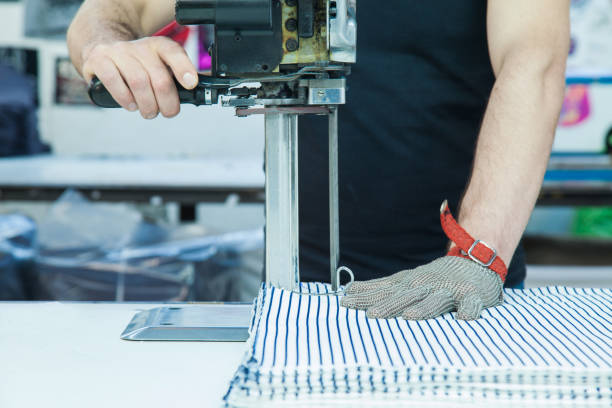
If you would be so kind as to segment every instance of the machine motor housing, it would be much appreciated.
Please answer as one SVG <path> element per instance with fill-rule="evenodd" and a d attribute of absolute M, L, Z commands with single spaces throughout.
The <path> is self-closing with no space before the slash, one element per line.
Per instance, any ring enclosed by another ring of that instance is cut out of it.
<path fill-rule="evenodd" d="M 355 0 L 177 0 L 176 5 L 176 19 L 179 24 L 189 25 L 214 24 L 214 42 L 210 50 L 213 62 L 212 71 L 213 76 L 247 77 L 264 75 L 268 73 L 291 72 L 308 65 L 355 63 L 356 34 L 355 11 Z M 334 47 L 334 42 L 343 44 Z"/>

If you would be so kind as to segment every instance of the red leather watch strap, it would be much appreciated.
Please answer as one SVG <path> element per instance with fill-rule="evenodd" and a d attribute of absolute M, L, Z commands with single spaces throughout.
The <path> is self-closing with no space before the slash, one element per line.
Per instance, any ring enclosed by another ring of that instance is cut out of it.
<path fill-rule="evenodd" d="M 450 212 L 447 201 L 445 201 L 440 209 L 440 218 L 442 227 L 445 233 L 450 240 L 455 243 L 456 247 L 451 248 L 447 255 L 452 256 L 458 256 L 470 259 L 492 270 L 499 275 L 503 282 L 507 274 L 507 267 L 503 261 L 497 254 L 495 250 L 482 241 L 473 238 L 459 225 Z"/>

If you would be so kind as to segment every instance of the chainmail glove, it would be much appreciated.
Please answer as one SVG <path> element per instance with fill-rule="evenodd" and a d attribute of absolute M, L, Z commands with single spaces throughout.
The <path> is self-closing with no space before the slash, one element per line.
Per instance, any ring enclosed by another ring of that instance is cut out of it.
<path fill-rule="evenodd" d="M 465 320 L 479 319 L 482 309 L 498 305 L 503 301 L 502 282 L 500 276 L 493 271 L 471 260 L 455 256 L 444 256 L 430 263 L 411 270 L 402 271 L 387 277 L 367 281 L 355 282 L 346 290 L 346 295 L 341 301 L 342 306 L 357 309 L 366 309 L 368 318 L 391 318 L 399 316 L 409 320 L 429 319 L 451 311 L 457 311 L 457 318 Z"/>

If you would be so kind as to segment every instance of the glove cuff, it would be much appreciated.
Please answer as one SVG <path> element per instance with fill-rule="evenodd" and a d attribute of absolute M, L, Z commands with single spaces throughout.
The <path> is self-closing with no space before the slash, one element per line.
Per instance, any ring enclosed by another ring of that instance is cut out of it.
<path fill-rule="evenodd" d="M 507 267 L 501 258 L 497 256 L 497 251 L 483 241 L 472 238 L 457 222 L 452 215 L 448 206 L 448 202 L 445 200 L 440 209 L 440 215 L 441 225 L 447 237 L 457 245 L 446 254 L 449 256 L 456 256 L 470 259 L 480 265 L 490 269 L 500 276 L 503 283 L 507 275 Z"/>

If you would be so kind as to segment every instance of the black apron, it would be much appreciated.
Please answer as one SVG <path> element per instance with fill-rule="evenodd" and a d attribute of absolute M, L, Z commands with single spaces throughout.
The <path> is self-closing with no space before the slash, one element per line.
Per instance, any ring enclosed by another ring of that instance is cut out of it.
<path fill-rule="evenodd" d="M 488 55 L 486 28 L 486 0 L 457 1 L 453 0 L 388 0 L 384 2 L 362 1 L 357 3 L 358 25 L 357 63 L 348 79 L 347 104 L 339 109 L 339 190 L 341 264 L 349 266 L 359 280 L 371 279 L 423 264 L 444 255 L 448 241 L 440 227 L 439 206 L 447 198 L 454 214 L 468 182 L 480 125 L 495 78 Z M 299 120 L 300 271 L 302 280 L 329 281 L 329 263 L 327 118 L 303 115 Z M 525 279 L 524 251 L 519 247 L 510 267 L 506 285 L 513 286 Z"/>

